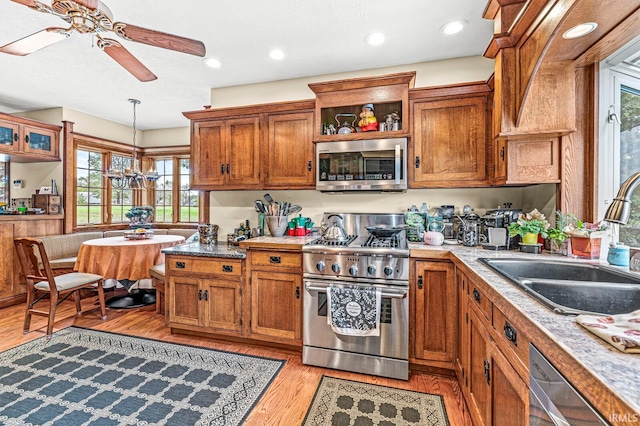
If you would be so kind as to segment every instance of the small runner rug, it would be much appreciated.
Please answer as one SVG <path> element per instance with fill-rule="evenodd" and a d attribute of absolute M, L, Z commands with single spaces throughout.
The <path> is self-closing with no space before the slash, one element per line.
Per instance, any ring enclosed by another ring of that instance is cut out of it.
<path fill-rule="evenodd" d="M 449 424 L 442 396 L 398 389 L 323 376 L 302 426 L 323 425 L 341 426 L 353 425 L 357 426 L 374 425 L 386 426 L 413 425 L 448 426 Z"/>
<path fill-rule="evenodd" d="M 0 423 L 12 425 L 79 425 L 106 426 L 148 424 L 159 425 L 237 425 L 241 424 L 283 366 L 284 361 L 170 343 L 72 327 L 58 332 L 49 341 L 44 337 L 0 353 Z"/>

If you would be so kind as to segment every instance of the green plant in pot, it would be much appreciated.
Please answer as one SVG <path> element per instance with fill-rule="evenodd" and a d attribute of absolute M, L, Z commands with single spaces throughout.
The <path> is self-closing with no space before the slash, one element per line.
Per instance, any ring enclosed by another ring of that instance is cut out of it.
<path fill-rule="evenodd" d="M 510 224 L 508 227 L 509 236 L 512 237 L 519 235 L 522 239 L 522 244 L 537 244 L 539 234 L 543 238 L 547 238 L 550 225 L 543 214 L 536 209 L 535 209 L 529 213 L 521 214 L 517 221 Z"/>
<path fill-rule="evenodd" d="M 549 242 L 549 246 L 551 253 L 561 253 L 566 255 L 566 247 L 563 251 L 563 246 L 570 236 L 567 232 L 570 229 L 574 227 L 580 227 L 582 223 L 575 215 L 566 213 L 559 210 L 555 211 L 556 217 L 556 223 L 555 227 L 549 228 L 547 231 Z"/>

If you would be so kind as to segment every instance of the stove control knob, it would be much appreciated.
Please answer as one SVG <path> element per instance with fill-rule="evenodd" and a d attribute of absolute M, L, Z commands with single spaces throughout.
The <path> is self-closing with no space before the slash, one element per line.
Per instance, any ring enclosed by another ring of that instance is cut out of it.
<path fill-rule="evenodd" d="M 333 263 L 331 267 L 332 271 L 337 274 L 338 273 L 340 272 L 340 265 L 336 263 Z"/>
<path fill-rule="evenodd" d="M 369 275 L 375 275 L 376 271 L 376 267 L 373 265 L 369 265 L 367 269 Z"/>
<path fill-rule="evenodd" d="M 350 275 L 355 276 L 358 274 L 358 269 L 356 265 L 352 265 L 351 267 L 350 265 L 349 271 Z"/>
<path fill-rule="evenodd" d="M 394 270 L 390 266 L 386 266 L 384 269 L 384 271 L 385 275 L 389 276 L 393 274 Z"/>
<path fill-rule="evenodd" d="M 325 265 L 324 261 L 318 261 L 316 265 L 316 269 L 320 272 L 323 272 L 325 269 Z"/>

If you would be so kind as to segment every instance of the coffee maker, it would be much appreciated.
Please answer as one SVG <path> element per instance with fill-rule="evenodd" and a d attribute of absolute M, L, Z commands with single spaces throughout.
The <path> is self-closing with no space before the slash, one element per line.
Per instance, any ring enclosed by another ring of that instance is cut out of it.
<path fill-rule="evenodd" d="M 489 241 L 489 229 L 494 228 L 507 228 L 512 223 L 517 221 L 522 211 L 521 209 L 515 209 L 511 208 L 511 203 L 505 203 L 503 208 L 488 210 L 482 218 L 482 224 L 483 234 L 487 237 L 487 241 Z M 519 248 L 520 236 L 509 237 L 507 231 L 505 239 L 504 245 L 508 249 L 514 250 Z M 501 245 L 500 242 L 492 241 L 492 245 Z"/>

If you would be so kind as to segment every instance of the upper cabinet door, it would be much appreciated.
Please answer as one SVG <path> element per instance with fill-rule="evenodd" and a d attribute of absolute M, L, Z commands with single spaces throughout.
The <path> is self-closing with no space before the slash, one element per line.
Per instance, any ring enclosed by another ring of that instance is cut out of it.
<path fill-rule="evenodd" d="M 312 141 L 313 135 L 313 112 L 302 113 L 282 114 L 270 115 L 268 119 L 268 133 L 265 156 L 268 160 L 265 179 L 265 188 L 308 189 L 315 189 L 314 145 Z"/>
<path fill-rule="evenodd" d="M 8 121 L 4 120 L 0 120 L 0 152 L 9 152 L 9 153 L 18 151 L 20 148 L 20 133 L 19 135 L 20 127 L 18 124 Z"/>
<path fill-rule="evenodd" d="M 24 153 L 39 154 L 52 157 L 59 157 L 58 133 L 52 130 L 45 129 L 31 126 L 24 126 L 23 128 L 22 145 Z"/>
<path fill-rule="evenodd" d="M 259 153 L 260 139 L 260 121 L 258 116 L 248 118 L 227 120 L 226 124 L 227 128 L 227 160 L 225 166 L 225 170 L 227 177 L 226 182 L 230 189 L 240 189 L 259 188 L 260 180 L 260 157 Z"/>
<path fill-rule="evenodd" d="M 414 129 L 413 152 L 409 169 L 410 187 L 415 188 L 441 187 L 488 186 L 485 160 L 486 140 L 486 96 L 459 99 L 422 102 L 413 103 L 413 121 Z"/>
<path fill-rule="evenodd" d="M 193 133 L 191 143 L 191 149 L 190 162 L 192 173 L 192 179 L 191 188 L 196 189 L 210 189 L 224 186 L 226 167 L 226 155 L 225 120 L 202 122 L 197 122 L 193 124 Z"/>

